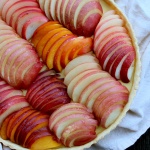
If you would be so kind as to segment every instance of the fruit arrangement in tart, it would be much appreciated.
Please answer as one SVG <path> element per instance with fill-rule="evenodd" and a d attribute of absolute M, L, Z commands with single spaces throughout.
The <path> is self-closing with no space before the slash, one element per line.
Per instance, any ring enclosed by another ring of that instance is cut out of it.
<path fill-rule="evenodd" d="M 27 149 L 39 150 L 50 149 L 83 149 L 89 147 L 102 138 L 117 126 L 128 110 L 136 91 L 139 80 L 140 63 L 137 43 L 130 25 L 126 18 L 117 7 L 113 1 L 109 0 L 47 0 L 1 0 L 0 11 L 0 109 L 0 141 L 11 148 L 20 150 Z"/>

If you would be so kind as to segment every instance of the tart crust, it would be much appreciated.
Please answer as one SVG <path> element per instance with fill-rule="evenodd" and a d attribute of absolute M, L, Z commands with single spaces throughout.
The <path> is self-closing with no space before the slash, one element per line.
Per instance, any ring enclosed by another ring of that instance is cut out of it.
<path fill-rule="evenodd" d="M 97 132 L 97 137 L 92 141 L 84 145 L 80 146 L 78 146 L 70 148 L 62 147 L 64 148 L 59 148 L 59 150 L 82 150 L 85 148 L 89 148 L 91 145 L 96 143 L 106 135 L 110 133 L 111 131 L 117 127 L 117 126 L 121 121 L 126 114 L 129 109 L 132 102 L 137 91 L 140 80 L 141 65 L 140 58 L 139 49 L 136 38 L 135 37 L 132 26 L 130 24 L 127 18 L 121 11 L 117 6 L 113 0 L 99 0 L 103 8 L 104 12 L 105 12 L 112 9 L 115 10 L 118 15 L 124 20 L 126 29 L 128 30 L 129 36 L 130 36 L 134 47 L 136 52 L 136 57 L 134 69 L 133 75 L 131 81 L 128 83 L 121 83 L 128 88 L 130 93 L 129 96 L 129 100 L 127 104 L 118 118 L 111 126 L 106 129 L 104 129 L 100 127 L 98 127 Z M 29 150 L 27 149 L 22 147 L 16 144 L 11 142 L 11 141 L 4 140 L 1 138 L 0 137 L 0 142 L 4 144 L 5 146 L 9 146 L 11 149 L 22 150 Z"/>

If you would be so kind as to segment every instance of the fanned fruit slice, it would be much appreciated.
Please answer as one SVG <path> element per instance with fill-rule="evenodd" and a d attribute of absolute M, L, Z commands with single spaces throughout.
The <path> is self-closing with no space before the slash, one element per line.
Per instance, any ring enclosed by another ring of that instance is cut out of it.
<path fill-rule="evenodd" d="M 102 15 L 103 11 L 101 6 L 98 0 L 85 0 L 87 1 L 79 0 L 73 0 L 75 1 L 69 0 L 64 1 L 60 0 L 38 0 L 39 4 L 41 8 L 45 13 L 47 17 L 51 20 L 59 21 L 63 25 L 74 33 L 78 35 L 89 36 L 93 35 L 95 28 L 97 25 Z"/>
<path fill-rule="evenodd" d="M 5 82 L 1 79 L 0 80 L 0 127 L 1 127 L 4 120 L 10 115 L 16 111 L 24 107 L 29 106 L 29 105 L 24 96 L 23 95 L 23 94 L 21 90 L 17 90 L 10 86 Z"/>
<path fill-rule="evenodd" d="M 37 78 L 27 91 L 26 97 L 28 101 L 32 107 L 46 113 L 52 114 L 51 113 L 61 106 L 70 102 L 71 100 L 68 95 L 67 92 L 67 88 L 65 84 L 63 83 L 63 79 L 59 78 L 61 77 L 53 71 L 52 70 L 48 71 L 47 70 L 45 71 L 40 73 Z"/>
<path fill-rule="evenodd" d="M 73 60 L 66 66 L 65 71 L 65 77 L 64 82 L 67 86 L 67 90 L 68 94 L 73 101 L 76 102 L 84 104 L 86 106 L 93 111 L 100 125 L 101 126 L 105 128 L 109 127 L 120 115 L 123 109 L 127 103 L 128 101 L 129 93 L 128 89 L 124 86 L 118 81 L 115 80 L 110 74 L 106 72 L 101 70 L 101 68 L 98 63 L 94 55 L 89 54 L 87 55 L 79 56 Z"/>
<path fill-rule="evenodd" d="M 50 117 L 49 122 L 49 126 L 50 130 L 54 132 L 57 137 L 65 146 L 70 147 L 75 146 L 79 146 L 87 143 L 91 141 L 96 138 L 96 132 L 97 122 L 94 118 L 94 116 L 84 105 L 77 103 L 72 103 L 59 107 Z"/>
<path fill-rule="evenodd" d="M 114 12 L 116 11 L 110 10 L 104 14 L 97 26 L 95 30 L 94 39 L 94 49 L 96 56 L 99 60 L 100 64 L 104 70 L 108 71 L 111 75 L 117 79 L 119 79 L 126 83 L 127 83 L 131 80 L 134 69 L 135 61 L 135 50 L 132 44 L 131 38 L 129 36 L 128 32 L 124 26 L 125 23 L 121 17 Z M 122 71 L 120 70 L 124 70 L 124 72 Z"/>
<path fill-rule="evenodd" d="M 44 24 L 37 29 L 34 34 L 31 40 L 31 41 L 34 45 L 35 46 L 38 53 L 38 54 L 46 64 L 50 70 L 51 69 L 54 68 L 55 70 L 59 72 L 63 70 L 63 69 L 69 62 L 71 60 L 77 57 L 77 56 L 85 54 L 91 51 L 92 51 L 93 43 L 93 41 L 91 37 L 86 37 L 88 38 L 82 37 L 78 37 L 72 33 L 72 32 L 67 29 L 63 27 L 56 21 L 51 21 L 49 22 Z"/>
<path fill-rule="evenodd" d="M 28 0 L 24 1 L 20 0 L 15 0 L 11 1 L 7 0 L 2 0 L 1 3 L 2 3 L 2 7 L 0 7 L 0 13 L 2 17 L 3 20 L 6 21 L 7 24 L 13 27 L 20 36 L 28 40 L 31 38 L 34 32 L 37 28 L 43 24 L 48 21 L 47 17 L 45 16 L 43 11 L 40 8 L 36 0 Z"/>
<path fill-rule="evenodd" d="M 8 26 L 5 22 L 0 19 L 0 65 L 0 74 L 1 78 L 2 78 L 12 86 L 16 87 L 17 88 L 27 88 L 33 81 L 36 77 L 40 71 L 43 65 L 40 61 L 40 60 L 32 45 L 27 41 L 20 38 L 11 27 Z"/>
<path fill-rule="evenodd" d="M 30 149 L 35 149 L 33 150 L 42 149 L 46 149 L 59 147 L 62 145 L 61 144 L 57 142 L 55 137 L 54 136 L 50 131 L 48 127 L 49 123 L 49 115 L 44 114 L 35 110 L 30 107 L 25 107 L 13 113 L 6 118 L 3 123 L 0 131 L 2 139 L 10 139 L 11 141 Z"/>

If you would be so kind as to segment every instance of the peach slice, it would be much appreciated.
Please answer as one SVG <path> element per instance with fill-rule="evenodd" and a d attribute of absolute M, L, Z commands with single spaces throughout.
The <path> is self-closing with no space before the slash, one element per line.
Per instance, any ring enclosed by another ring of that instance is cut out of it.
<path fill-rule="evenodd" d="M 12 97 L 8 99 L 1 103 L 0 104 L 0 111 L 1 109 L 0 114 L 0 125 L 1 127 L 2 123 L 7 116 L 16 111 L 24 107 L 29 106 L 29 105 L 23 96 L 15 96 L 13 97 Z"/>
<path fill-rule="evenodd" d="M 57 23 L 59 22 L 54 21 L 50 21 L 42 25 L 38 28 L 37 29 L 34 33 L 32 38 L 31 41 L 34 45 L 36 47 L 38 43 L 46 33 L 53 30 L 54 29 L 56 29 L 61 27 L 63 26 Z"/>
<path fill-rule="evenodd" d="M 24 120 L 33 113 L 36 111 L 32 109 L 29 107 L 22 109 L 18 111 L 18 112 L 14 118 L 10 120 L 10 123 L 14 123 L 9 125 L 8 124 L 7 134 L 11 141 L 14 142 L 15 142 L 15 136 L 17 128 L 19 127 L 23 120 Z"/>
<path fill-rule="evenodd" d="M 56 53 L 59 48 L 64 42 L 70 38 L 71 35 L 72 37 L 72 33 L 66 32 L 65 32 L 61 34 L 61 31 L 58 36 L 57 34 L 57 37 L 53 37 L 53 39 L 57 39 L 55 41 L 49 40 L 49 43 L 53 42 L 51 43 L 53 43 L 52 45 L 48 44 L 46 45 L 43 51 L 43 59 L 46 60 L 46 63 L 49 69 L 52 69 L 53 67 L 54 57 Z M 45 59 L 44 55 L 44 52 L 47 51 L 47 55 Z"/>
<path fill-rule="evenodd" d="M 76 36 L 75 35 L 71 35 L 73 36 L 69 36 L 71 37 L 69 38 L 60 46 L 56 52 L 55 56 L 54 57 L 53 65 L 54 69 L 58 72 L 61 72 L 63 69 L 63 67 L 61 63 L 61 57 L 63 54 L 65 49 L 68 49 L 67 45 L 68 47 L 69 44 L 67 43 L 71 43 L 74 38 L 76 38 Z"/>
<path fill-rule="evenodd" d="M 41 38 L 38 43 L 36 47 L 36 49 L 38 53 L 39 56 L 42 57 L 43 50 L 46 45 L 48 42 L 54 35 L 59 33 L 60 32 L 65 30 L 66 29 L 59 27 L 61 28 L 57 28 L 55 29 L 50 31 Z"/>
<path fill-rule="evenodd" d="M 15 112 L 11 114 L 3 121 L 0 131 L 0 135 L 2 139 L 7 140 L 8 139 L 7 132 L 7 128 L 9 124 L 10 119 L 14 117 L 12 116 L 14 116 L 16 112 Z"/>
<path fill-rule="evenodd" d="M 72 36 L 72 33 L 68 30 L 64 28 L 63 29 L 63 30 L 58 32 L 51 37 L 50 37 L 48 41 L 43 49 L 42 57 L 43 61 L 44 61 L 46 62 L 48 67 L 50 68 L 48 69 L 52 69 L 53 67 L 53 61 L 50 60 L 52 59 L 48 60 L 48 57 L 50 57 L 49 51 L 50 53 L 53 46 L 53 45 L 57 48 L 53 48 L 56 49 L 53 51 L 56 51 L 63 42 L 68 39 L 71 34 Z M 55 52 L 54 55 L 52 54 L 54 58 Z M 58 45 L 56 44 L 58 41 Z"/>
<path fill-rule="evenodd" d="M 40 150 L 45 149 L 58 148 L 63 145 L 61 145 L 61 144 L 56 141 L 49 131 L 47 127 L 42 127 L 44 128 L 41 128 L 33 132 L 28 138 L 28 139 L 25 144 L 25 147 L 29 148 L 33 150 L 38 150 L 36 149 Z"/>

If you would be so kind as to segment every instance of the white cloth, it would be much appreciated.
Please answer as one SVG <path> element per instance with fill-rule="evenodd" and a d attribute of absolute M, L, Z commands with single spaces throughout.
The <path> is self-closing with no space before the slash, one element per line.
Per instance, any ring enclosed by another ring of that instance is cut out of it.
<path fill-rule="evenodd" d="M 138 40 L 138 43 L 140 47 L 140 51 L 142 64 L 142 69 L 141 80 L 139 88 L 129 111 L 126 116 L 118 126 L 115 130 L 114 130 L 107 136 L 103 139 L 101 140 L 95 145 L 88 149 L 89 150 L 123 150 L 135 143 L 138 138 L 150 127 L 150 110 L 149 112 L 150 106 L 150 17 L 149 0 L 114 0 L 128 18 L 133 27 L 136 36 Z M 3 149 L 0 145 L 0 150 L 1 150 Z M 4 150 L 6 150 L 6 148 L 2 150 Z"/>
<path fill-rule="evenodd" d="M 140 83 L 139 88 L 131 106 L 129 111 L 126 116 L 118 126 L 116 129 L 111 132 L 108 136 L 104 137 L 104 139 L 100 140 L 97 144 L 88 149 L 89 150 L 123 150 L 130 146 L 134 144 L 140 136 L 146 132 L 146 131 L 150 126 L 150 17 L 149 0 L 114 0 L 124 13 L 127 17 L 132 25 L 139 44 L 141 57 L 142 65 L 142 70 L 141 79 Z"/>

